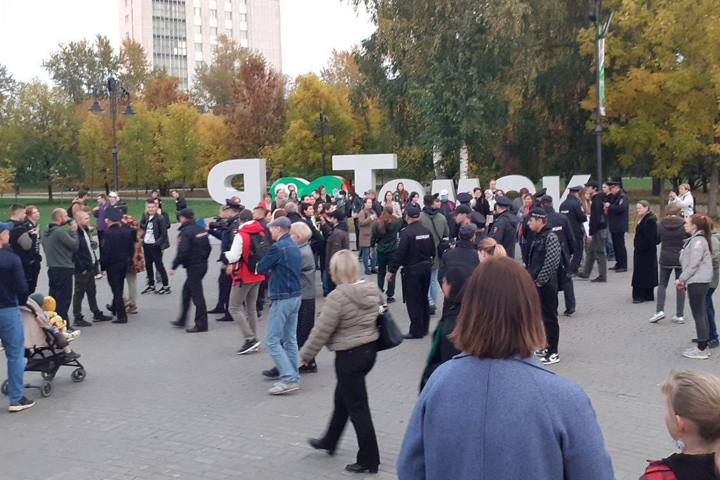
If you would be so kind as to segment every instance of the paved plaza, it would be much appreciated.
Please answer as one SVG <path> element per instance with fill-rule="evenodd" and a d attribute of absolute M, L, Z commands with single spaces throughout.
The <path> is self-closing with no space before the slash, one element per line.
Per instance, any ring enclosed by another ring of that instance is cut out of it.
<path fill-rule="evenodd" d="M 271 385 L 259 373 L 273 364 L 266 352 L 244 356 L 234 354 L 243 342 L 237 324 L 210 321 L 210 333 L 190 335 L 169 325 L 176 317 L 184 273 L 182 269 L 171 280 L 172 296 L 142 296 L 139 315 L 131 315 L 129 325 L 101 324 L 86 328 L 72 346 L 81 353 L 88 374 L 84 383 L 72 383 L 69 367 L 62 368 L 56 377 L 52 397 L 42 398 L 37 390 L 26 391 L 37 402 L 34 408 L 14 415 L 0 409 L 0 478 L 5 480 L 164 479 L 321 479 L 365 478 L 343 472 L 344 465 L 355 462 L 356 442 L 353 428 L 349 423 L 337 456 L 331 457 L 310 448 L 305 439 L 322 434 L 330 415 L 335 384 L 332 353 L 325 350 L 318 357 L 319 373 L 304 376 L 299 394 L 271 398 L 266 391 Z M 653 304 L 632 305 L 630 293 L 631 273 L 610 274 L 610 283 L 601 285 L 576 281 L 578 311 L 572 318 L 561 317 L 560 363 L 550 369 L 579 383 L 592 399 L 618 479 L 638 479 L 646 466 L 645 460 L 661 458 L 674 451 L 663 423 L 664 407 L 659 386 L 673 368 L 699 368 L 719 373 L 720 350 L 706 362 L 681 358 L 681 351 L 689 346 L 695 330 L 687 307 L 685 326 L 664 320 L 654 326 L 646 321 L 654 312 Z M 366 477 L 380 480 L 396 478 L 395 463 L 415 400 L 430 342 L 429 338 L 405 342 L 396 349 L 379 353 L 376 366 L 368 378 L 370 402 L 381 453 L 380 474 Z M 214 263 L 204 282 L 209 308 L 216 303 L 218 269 Z M 389 307 L 404 331 L 410 324 L 403 303 L 398 302 Z M 105 279 L 99 285 L 99 304 L 107 304 L 111 295 Z M 671 314 L 676 294 L 669 292 L 667 312 Z M 40 383 L 39 374 L 27 374 L 26 381 Z M 43 271 L 39 289 L 46 292 L 47 278 Z M 167 266 L 175 252 L 173 247 L 165 256 Z M 263 331 L 266 323 L 267 309 L 260 320 Z M 3 358 L 0 379 L 6 378 Z M 218 258 L 216 245 L 210 260 Z M 457 405 L 459 411 L 473 406 Z"/>

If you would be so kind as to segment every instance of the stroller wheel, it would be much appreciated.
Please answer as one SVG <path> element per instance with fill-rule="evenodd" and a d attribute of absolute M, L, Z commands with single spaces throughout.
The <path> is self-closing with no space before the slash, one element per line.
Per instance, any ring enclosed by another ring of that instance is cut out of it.
<path fill-rule="evenodd" d="M 51 381 L 54 379 L 55 375 L 54 373 L 48 372 L 42 372 L 41 374 L 43 379 L 50 381 Z"/>
<path fill-rule="evenodd" d="M 8 382 L 7 380 L 3 382 L 1 387 L 0 389 L 3 395 L 8 395 L 9 393 L 9 387 Z"/>
<path fill-rule="evenodd" d="M 74 382 L 81 382 L 85 379 L 86 375 L 86 372 L 84 368 L 77 368 L 72 372 L 71 377 Z"/>
<path fill-rule="evenodd" d="M 53 388 L 53 384 L 49 381 L 45 381 L 41 389 L 41 393 L 43 397 L 48 397 L 52 394 Z"/>

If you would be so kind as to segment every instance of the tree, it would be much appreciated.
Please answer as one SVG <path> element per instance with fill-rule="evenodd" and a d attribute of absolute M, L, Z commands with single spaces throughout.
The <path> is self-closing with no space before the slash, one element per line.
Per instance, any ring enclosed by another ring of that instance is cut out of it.
<path fill-rule="evenodd" d="M 4 118 L 8 111 L 11 99 L 16 95 L 19 85 L 17 81 L 9 74 L 5 65 L 0 64 L 0 121 Z"/>
<path fill-rule="evenodd" d="M 207 178 L 211 169 L 216 165 L 230 158 L 229 139 L 230 141 L 230 130 L 224 119 L 219 116 L 211 114 L 201 114 L 198 126 L 200 136 L 202 140 L 201 152 L 199 158 L 201 166 L 196 172 L 194 179 L 195 182 L 202 184 Z"/>
<path fill-rule="evenodd" d="M 249 50 L 243 47 L 235 40 L 224 35 L 219 35 L 216 49 L 209 64 L 205 64 L 195 69 L 195 82 L 192 93 L 194 103 L 204 111 L 212 110 L 216 114 L 222 113 L 236 104 L 233 92 L 233 84 L 240 74 L 241 67 L 250 55 Z"/>
<path fill-rule="evenodd" d="M 234 107 L 229 111 L 227 120 L 231 133 L 231 152 L 239 158 L 244 158 L 258 156 L 261 148 L 281 142 L 286 125 L 287 101 L 285 97 L 286 86 L 285 79 L 278 73 L 272 70 L 260 55 L 252 55 L 241 66 L 232 90 Z"/>
<path fill-rule="evenodd" d="M 155 164 L 157 157 L 156 141 L 162 111 L 150 111 L 143 102 L 137 102 L 132 105 L 138 114 L 126 120 L 124 128 L 118 132 L 119 163 L 125 172 L 126 185 L 134 185 L 136 189 L 136 199 L 138 198 L 139 186 L 154 183 L 159 183 L 163 180 L 157 176 L 158 169 Z"/>
<path fill-rule="evenodd" d="M 128 38 L 123 40 L 120 53 L 120 83 L 131 92 L 140 92 L 151 76 L 151 67 L 150 63 L 147 59 L 146 54 L 141 44 Z"/>
<path fill-rule="evenodd" d="M 84 184 L 91 188 L 111 183 L 113 169 L 111 151 L 112 146 L 108 130 L 103 123 L 102 120 L 92 113 L 88 113 L 87 116 L 80 129 L 78 138 L 79 154 L 79 158 L 84 175 Z"/>
<path fill-rule="evenodd" d="M 189 179 L 191 182 L 200 166 L 199 158 L 202 150 L 202 140 L 199 129 L 199 114 L 195 108 L 184 104 L 173 104 L 168 107 L 167 114 L 162 120 L 162 129 L 159 141 L 162 150 L 165 156 L 165 179 L 169 181 L 182 181 L 184 190 Z"/>
<path fill-rule="evenodd" d="M 53 197 L 53 181 L 64 178 L 68 178 L 78 174 L 78 166 L 76 161 L 78 121 L 74 111 L 74 106 L 66 94 L 60 89 L 52 89 L 42 83 L 34 82 L 21 87 L 11 112 L 8 124 L 9 142 L 8 157 L 12 160 L 16 170 L 16 180 L 20 182 L 34 183 L 41 182 L 47 186 L 50 202 Z"/>
<path fill-rule="evenodd" d="M 60 50 L 52 53 L 49 59 L 43 62 L 43 66 L 48 72 L 56 85 L 64 90 L 74 103 L 78 104 L 94 95 L 103 96 L 107 94 L 105 86 L 107 79 L 112 76 L 117 76 L 120 64 L 119 56 L 115 53 L 108 38 L 97 34 L 94 44 L 85 39 L 78 42 L 71 42 L 67 45 L 59 44 Z"/>
<path fill-rule="evenodd" d="M 356 59 L 360 54 L 360 49 L 356 46 L 350 51 L 340 51 L 333 49 L 331 58 L 325 67 L 322 68 L 320 78 L 326 83 L 334 85 L 344 85 L 348 90 L 352 90 L 356 88 L 364 78 Z"/>
<path fill-rule="evenodd" d="M 173 104 L 180 103 L 188 104 L 189 100 L 189 96 L 183 92 L 179 90 L 179 78 L 164 75 L 160 71 L 160 75 L 150 80 L 145 89 L 143 99 L 151 110 L 164 109 Z"/>

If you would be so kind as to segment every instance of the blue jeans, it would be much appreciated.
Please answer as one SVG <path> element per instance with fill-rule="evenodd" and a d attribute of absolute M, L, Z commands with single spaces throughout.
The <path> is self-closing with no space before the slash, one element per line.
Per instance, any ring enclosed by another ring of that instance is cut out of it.
<path fill-rule="evenodd" d="M 440 285 L 438 281 L 438 268 L 433 268 L 431 271 L 430 287 L 429 288 L 428 295 L 429 307 L 435 307 L 436 305 L 440 290 Z"/>
<path fill-rule="evenodd" d="M 301 302 L 301 296 L 273 301 L 269 314 L 265 340 L 267 350 L 273 359 L 280 374 L 280 380 L 285 384 L 299 382 L 297 332 L 298 315 Z"/>
<path fill-rule="evenodd" d="M 322 273 L 323 290 L 324 296 L 326 296 L 333 291 L 336 287 L 337 286 L 333 283 L 328 270 L 327 270 Z"/>
<path fill-rule="evenodd" d="M 369 270 L 376 268 L 377 260 L 377 255 L 373 255 L 372 259 L 370 259 L 370 253 L 373 249 L 370 247 L 361 247 L 361 252 L 363 264 L 366 272 Z"/>
<path fill-rule="evenodd" d="M 613 244 L 611 240 L 611 235 L 610 237 L 609 233 L 606 242 L 606 251 L 608 260 L 614 260 L 615 258 L 615 252 Z"/>
<path fill-rule="evenodd" d="M 712 300 L 712 296 L 716 288 L 709 288 L 706 295 L 706 305 L 707 315 L 709 326 L 709 340 L 718 340 L 718 335 L 717 328 L 715 320 L 715 311 L 714 306 Z"/>
<path fill-rule="evenodd" d="M 6 308 L 0 308 L 0 336 L 7 360 L 9 398 L 11 403 L 19 401 L 23 396 L 23 377 L 25 365 L 24 354 L 24 328 L 20 312 L 18 307 L 10 307 Z"/>

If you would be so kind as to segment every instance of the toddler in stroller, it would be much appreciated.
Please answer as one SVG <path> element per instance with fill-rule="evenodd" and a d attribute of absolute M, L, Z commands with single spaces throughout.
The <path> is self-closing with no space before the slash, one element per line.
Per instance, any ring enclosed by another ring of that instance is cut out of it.
<path fill-rule="evenodd" d="M 19 307 L 23 322 L 24 330 L 26 366 L 25 372 L 40 372 L 45 380 L 42 386 L 38 386 L 27 384 L 25 388 L 38 388 L 44 397 L 51 396 L 53 388 L 52 381 L 61 366 L 72 366 L 77 368 L 71 374 L 72 381 L 82 382 L 86 375 L 85 369 L 79 361 L 80 355 L 72 350 L 68 345 L 68 341 L 74 339 L 75 335 L 69 334 L 69 340 L 61 329 L 51 324 L 46 313 L 40 306 L 45 304 L 45 296 L 36 293 L 29 298 L 26 305 Z M 8 384 L 6 380 L 0 388 L 3 394 L 8 394 Z"/>

